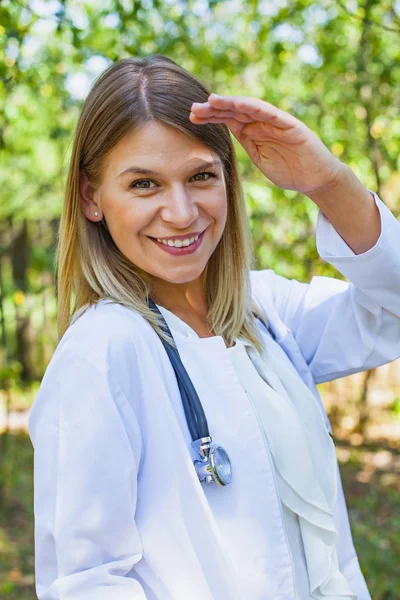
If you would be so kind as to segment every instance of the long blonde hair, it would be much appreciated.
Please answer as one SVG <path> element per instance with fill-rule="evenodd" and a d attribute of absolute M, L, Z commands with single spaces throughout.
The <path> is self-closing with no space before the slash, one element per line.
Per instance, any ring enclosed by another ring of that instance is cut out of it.
<path fill-rule="evenodd" d="M 174 346 L 170 337 L 161 330 L 161 318 L 148 307 L 146 299 L 152 288 L 152 277 L 129 261 L 116 246 L 105 224 L 94 223 L 84 217 L 79 200 L 80 171 L 84 171 L 91 183 L 101 183 L 103 161 L 110 150 L 127 134 L 151 120 L 157 120 L 175 128 L 183 134 L 201 142 L 218 154 L 223 164 L 227 196 L 227 221 L 220 241 L 208 262 L 205 282 L 209 329 L 219 335 L 231 346 L 235 338 L 241 335 L 261 350 L 262 344 L 253 311 L 259 313 L 259 309 L 251 300 L 250 277 L 254 253 L 253 242 L 245 206 L 236 155 L 228 127 L 224 124 L 194 124 L 188 119 L 192 102 L 206 102 L 210 93 L 200 80 L 166 56 L 155 54 L 143 58 L 131 57 L 116 61 L 98 77 L 84 102 L 75 131 L 59 231 L 56 258 L 57 268 L 58 324 L 60 339 L 70 325 L 72 317 L 77 318 L 89 307 L 103 297 L 135 310 L 147 319 L 160 336 Z"/>

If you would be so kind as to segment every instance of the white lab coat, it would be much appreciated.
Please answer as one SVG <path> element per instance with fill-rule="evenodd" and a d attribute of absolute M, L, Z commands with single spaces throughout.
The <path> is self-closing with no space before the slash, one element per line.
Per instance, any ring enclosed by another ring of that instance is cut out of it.
<path fill-rule="evenodd" d="M 46 372 L 29 416 L 29 430 L 34 450 L 35 565 L 38 600 L 294 600 L 293 562 L 288 545 L 273 466 L 254 410 L 229 363 L 224 342 L 220 336 L 205 338 L 175 335 L 180 355 L 203 405 L 213 440 L 226 448 L 232 463 L 234 478 L 229 486 L 200 483 L 194 468 L 190 437 L 174 372 L 160 339 L 147 321 L 136 312 L 104 300 L 74 321 L 60 342 Z M 253 297 L 263 309 L 276 339 L 316 398 L 329 429 L 329 423 L 315 384 L 381 365 L 400 357 L 400 224 L 376 195 L 383 230 L 376 245 L 364 254 L 355 255 L 320 211 L 317 223 L 317 247 L 320 255 L 348 278 L 351 283 L 326 277 L 314 277 L 309 284 L 286 280 L 270 270 L 251 271 Z M 359 600 L 371 600 L 354 549 L 340 477 L 338 470 L 339 493 L 334 516 L 339 535 L 337 547 L 340 568 Z"/>

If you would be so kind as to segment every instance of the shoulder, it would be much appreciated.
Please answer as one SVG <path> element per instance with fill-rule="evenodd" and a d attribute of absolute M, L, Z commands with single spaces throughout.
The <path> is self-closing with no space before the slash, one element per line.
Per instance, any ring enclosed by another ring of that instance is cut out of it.
<path fill-rule="evenodd" d="M 250 279 L 252 291 L 256 293 L 262 289 L 266 288 L 270 293 L 272 299 L 273 294 L 273 290 L 277 276 L 273 269 L 263 269 L 261 270 L 250 270 Z"/>
<path fill-rule="evenodd" d="M 301 282 L 295 279 L 290 279 L 278 274 L 273 269 L 250 270 L 250 279 L 251 283 L 252 299 L 262 307 L 268 315 L 276 311 L 283 320 L 288 310 L 295 310 L 299 307 L 305 296 L 309 287 L 309 283 Z"/>
<path fill-rule="evenodd" d="M 156 334 L 150 324 L 137 312 L 122 305 L 109 300 L 102 300 L 95 304 L 75 315 L 71 324 L 61 339 L 56 349 L 53 359 L 60 355 L 71 354 L 83 356 L 87 359 L 95 362 L 97 366 L 106 367 L 113 367 L 128 357 L 132 360 L 135 354 L 140 354 L 141 347 L 151 341 L 152 336 Z"/>
<path fill-rule="evenodd" d="M 35 399 L 35 410 L 30 409 L 32 414 L 44 412 L 38 408 L 49 407 L 50 412 L 56 413 L 58 404 L 65 396 L 74 397 L 77 401 L 87 396 L 107 396 L 120 406 L 127 407 L 126 398 L 130 398 L 132 403 L 140 403 L 143 377 L 153 365 L 154 343 L 159 338 L 151 325 L 136 311 L 110 301 L 101 301 L 78 314 L 64 334 L 51 357 L 41 382 L 40 389 Z M 54 402 L 56 396 L 59 402 Z"/>
<path fill-rule="evenodd" d="M 250 271 L 250 279 L 253 298 L 260 301 L 268 301 L 274 304 L 279 297 L 287 294 L 291 286 L 292 282 L 300 283 L 294 280 L 291 280 L 279 275 L 273 270 L 273 269 L 267 268 L 269 269 L 253 270 Z"/>
<path fill-rule="evenodd" d="M 31 437 L 36 435 L 39 423 L 46 423 L 56 430 L 60 418 L 64 419 L 64 428 L 76 418 L 77 424 L 93 411 L 93 416 L 99 412 L 113 420 L 117 409 L 125 422 L 130 422 L 132 427 L 136 432 L 137 428 L 135 413 L 142 399 L 142 376 L 144 356 L 139 345 L 155 331 L 140 314 L 121 305 L 102 301 L 77 315 L 61 339 L 47 367 L 30 411 L 28 426 Z"/>

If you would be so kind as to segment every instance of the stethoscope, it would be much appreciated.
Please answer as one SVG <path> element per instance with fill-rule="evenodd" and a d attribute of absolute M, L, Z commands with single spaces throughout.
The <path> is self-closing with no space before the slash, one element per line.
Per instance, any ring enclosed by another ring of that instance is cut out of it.
<path fill-rule="evenodd" d="M 159 335 L 175 372 L 185 414 L 192 441 L 191 445 L 199 459 L 194 461 L 194 466 L 200 481 L 208 483 L 215 482 L 222 486 L 228 485 L 232 479 L 232 469 L 231 462 L 227 453 L 222 446 L 213 443 L 209 432 L 208 423 L 201 402 L 190 378 L 181 360 L 178 350 L 170 345 Z M 162 329 L 174 339 L 170 330 L 160 310 L 151 298 L 147 297 L 148 306 L 162 317 Z M 256 313 L 253 313 L 274 337 L 273 333 Z"/>

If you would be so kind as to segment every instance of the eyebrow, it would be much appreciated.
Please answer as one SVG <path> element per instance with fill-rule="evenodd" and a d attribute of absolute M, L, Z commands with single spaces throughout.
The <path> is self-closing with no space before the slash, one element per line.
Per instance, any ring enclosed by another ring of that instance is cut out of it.
<path fill-rule="evenodd" d="M 152 170 L 139 167 L 135 166 L 131 166 L 123 171 L 118 175 L 116 179 L 120 178 L 123 175 L 127 173 L 137 173 L 158 176 L 162 175 L 162 174 Z M 221 160 L 214 160 L 212 161 L 204 162 L 193 168 L 193 171 L 219 165 L 222 166 Z"/>

